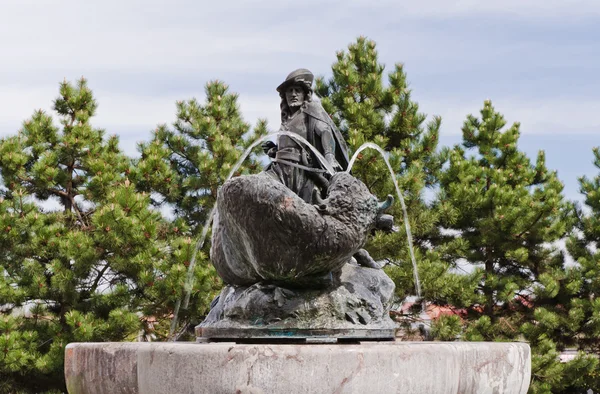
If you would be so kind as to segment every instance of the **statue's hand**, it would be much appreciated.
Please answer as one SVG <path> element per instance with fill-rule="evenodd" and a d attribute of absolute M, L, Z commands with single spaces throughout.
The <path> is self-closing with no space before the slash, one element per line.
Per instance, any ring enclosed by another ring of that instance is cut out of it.
<path fill-rule="evenodd" d="M 327 160 L 334 170 L 334 171 L 339 172 L 343 170 L 341 166 L 337 160 L 335 158 L 334 154 L 330 153 L 327 153 L 325 156 L 326 160 Z"/>
<path fill-rule="evenodd" d="M 274 157 L 277 149 L 277 145 L 272 141 L 265 141 L 265 142 L 261 144 L 264 153 L 268 155 L 270 157 Z"/>

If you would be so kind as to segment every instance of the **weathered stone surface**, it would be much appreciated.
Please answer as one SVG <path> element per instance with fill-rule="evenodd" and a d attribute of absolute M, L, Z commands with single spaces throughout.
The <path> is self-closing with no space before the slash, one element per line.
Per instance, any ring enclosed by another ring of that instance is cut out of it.
<path fill-rule="evenodd" d="M 390 319 L 388 311 L 394 292 L 394 283 L 381 269 L 367 268 L 352 264 L 345 264 L 340 272 L 333 275 L 331 286 L 321 290 L 311 289 L 293 289 L 259 283 L 248 287 L 225 286 L 206 319 L 199 327 L 212 329 L 210 335 L 214 335 L 216 329 L 227 329 L 228 335 L 235 334 L 234 329 L 260 328 L 270 330 L 293 329 L 302 329 L 321 330 L 328 329 L 359 330 L 372 329 L 376 330 L 387 329 L 392 337 L 396 324 Z"/>
<path fill-rule="evenodd" d="M 141 343 L 105 343 L 99 344 L 73 343 L 68 345 L 65 351 L 65 374 L 68 392 L 73 393 L 100 394 L 104 393 L 125 394 L 138 394 L 137 356 Z"/>
<path fill-rule="evenodd" d="M 470 393 L 527 393 L 531 371 L 529 345 L 522 343 L 452 343 L 430 342 L 411 343 L 393 342 L 389 343 L 365 343 L 358 345 L 239 345 L 223 343 L 195 344 L 172 343 L 136 344 L 82 343 L 69 345 L 65 372 L 70 393 L 142 393 L 151 394 L 174 393 L 284 393 L 288 394 L 303 393 L 401 393 L 405 394 Z M 118 362 L 135 368 L 119 368 Z M 128 349 L 120 354 L 114 349 Z"/>
<path fill-rule="evenodd" d="M 339 270 L 365 243 L 370 230 L 376 225 L 379 213 L 377 200 L 360 181 L 345 172 L 334 174 L 329 187 L 327 199 L 317 207 L 304 201 L 287 187 L 265 174 L 236 177 L 226 182 L 219 191 L 217 200 L 218 212 L 213 225 L 211 260 L 220 276 L 227 284 L 249 286 L 259 282 L 269 282 L 298 287 L 310 287 L 312 277 L 319 285 L 320 277 Z"/>

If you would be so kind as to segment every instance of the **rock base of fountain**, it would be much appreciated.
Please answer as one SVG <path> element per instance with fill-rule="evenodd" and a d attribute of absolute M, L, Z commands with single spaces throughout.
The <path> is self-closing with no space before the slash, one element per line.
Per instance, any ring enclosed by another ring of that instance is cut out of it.
<path fill-rule="evenodd" d="M 73 343 L 66 348 L 65 373 L 69 393 L 142 393 L 151 394 L 174 393 L 374 393 L 462 393 L 527 393 L 531 372 L 530 349 L 526 343 L 412 342 L 371 342 L 359 344 L 336 345 L 322 344 L 287 345 L 280 344 L 188 343 Z"/>
<path fill-rule="evenodd" d="M 394 292 L 394 283 L 381 269 L 367 268 L 352 264 L 345 264 L 340 271 L 327 277 L 322 289 L 314 289 L 282 287 L 272 284 L 259 283 L 249 286 L 226 286 L 214 303 L 205 321 L 196 328 L 196 337 L 206 340 L 232 340 L 238 342 L 246 340 L 261 340 L 331 342 L 339 340 L 381 340 L 394 338 L 397 324 L 390 319 L 388 311 Z"/>

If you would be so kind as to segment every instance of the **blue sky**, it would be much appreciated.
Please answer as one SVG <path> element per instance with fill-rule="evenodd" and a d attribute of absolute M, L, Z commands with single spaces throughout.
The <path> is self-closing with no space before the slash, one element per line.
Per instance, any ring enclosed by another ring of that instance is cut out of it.
<path fill-rule="evenodd" d="M 100 105 L 94 124 L 120 136 L 122 149 L 133 156 L 137 142 L 148 138 L 156 124 L 174 121 L 175 101 L 195 97 L 203 99 L 203 85 L 212 78 L 226 81 L 239 96 L 244 118 L 254 125 L 258 117 L 267 118 L 272 129 L 278 126 L 278 96 L 274 89 L 293 68 L 306 67 L 318 75 L 328 76 L 337 51 L 343 49 L 360 34 L 377 41 L 380 59 L 390 70 L 396 62 L 404 63 L 415 99 L 424 113 L 442 115 L 441 143 L 450 145 L 460 141 L 460 127 L 467 113 L 476 113 L 488 97 L 509 122 L 521 121 L 521 147 L 534 159 L 538 149 L 545 149 L 548 167 L 556 169 L 565 184 L 565 196 L 579 200 L 577 176 L 596 175 L 591 148 L 600 144 L 600 1 L 594 0 L 498 0 L 344 1 L 205 1 L 164 0 L 87 2 L 66 0 L 3 0 L 0 5 L 0 136 L 12 135 L 35 108 L 49 109 L 58 91 L 58 81 L 87 77 Z"/>

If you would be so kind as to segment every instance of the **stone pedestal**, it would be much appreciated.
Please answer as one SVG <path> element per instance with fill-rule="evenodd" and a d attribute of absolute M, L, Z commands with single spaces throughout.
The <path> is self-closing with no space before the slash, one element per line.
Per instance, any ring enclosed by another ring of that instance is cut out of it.
<path fill-rule="evenodd" d="M 315 394 L 322 393 L 419 393 L 523 393 L 527 392 L 531 372 L 530 349 L 526 343 L 412 342 L 373 342 L 369 343 L 337 345 L 323 344 L 250 344 L 216 343 L 195 344 L 189 343 L 76 343 L 68 345 L 66 352 L 65 369 L 68 390 L 70 394 L 119 393 L 145 394 L 172 393 L 284 393 L 288 394 L 299 393 Z"/>

